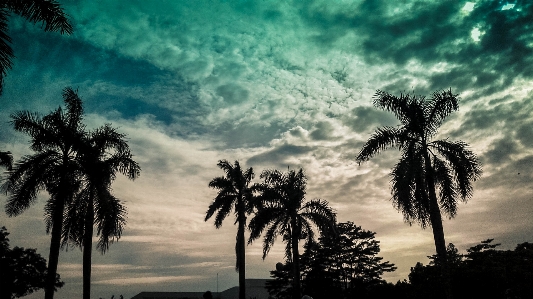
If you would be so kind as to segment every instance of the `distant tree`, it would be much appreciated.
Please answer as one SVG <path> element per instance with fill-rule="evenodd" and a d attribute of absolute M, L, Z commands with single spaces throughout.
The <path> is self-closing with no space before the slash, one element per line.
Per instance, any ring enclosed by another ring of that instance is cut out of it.
<path fill-rule="evenodd" d="M 447 298 L 452 298 L 450 287 L 450 280 L 446 260 L 446 246 L 443 229 L 441 212 L 451 218 L 457 214 L 457 200 L 467 201 L 472 195 L 473 191 L 472 182 L 481 176 L 482 170 L 475 154 L 467 149 L 467 144 L 461 141 L 455 142 L 445 140 L 432 140 L 436 135 L 438 129 L 448 115 L 454 111 L 458 110 L 458 97 L 450 91 L 434 92 L 432 98 L 428 100 L 422 97 L 406 94 L 398 97 L 383 91 L 378 91 L 374 97 L 374 106 L 392 112 L 401 122 L 401 127 L 382 127 L 373 134 L 363 147 L 356 158 L 359 163 L 366 161 L 387 148 L 398 148 L 401 152 L 400 161 L 392 168 L 391 176 L 393 203 L 395 207 L 403 213 L 405 221 L 410 223 L 417 222 L 424 228 L 431 226 L 434 236 L 436 251 L 442 265 L 442 272 L 444 289 Z M 439 197 L 436 196 L 439 189 Z"/>
<path fill-rule="evenodd" d="M 119 172 L 133 180 L 140 175 L 140 167 L 133 159 L 124 134 L 119 133 L 108 124 L 89 133 L 79 151 L 78 159 L 82 173 L 81 182 L 81 189 L 75 196 L 72 201 L 67 207 L 63 236 L 63 244 L 70 242 L 83 249 L 83 299 L 90 299 L 92 252 L 92 241 L 95 224 L 99 238 L 97 248 L 103 254 L 108 250 L 110 243 L 120 238 L 126 222 L 126 209 L 120 200 L 113 196 L 111 185 L 116 177 L 116 173 Z"/>
<path fill-rule="evenodd" d="M 386 283 L 381 277 L 382 273 L 395 271 L 396 267 L 388 262 L 382 262 L 383 258 L 377 256 L 380 250 L 379 241 L 375 240 L 375 233 L 365 230 L 351 222 L 336 224 L 336 234 L 326 234 L 320 237 L 318 242 L 306 244 L 305 251 L 300 260 L 303 291 L 314 298 L 375 298 L 368 295 L 369 287 Z M 275 279 L 269 284 L 270 295 L 284 294 L 289 288 L 289 282 L 286 278 L 288 270 L 287 265 L 276 267 L 276 271 L 271 271 L 271 276 Z"/>
<path fill-rule="evenodd" d="M 257 210 L 249 225 L 251 231 L 249 243 L 259 238 L 266 228 L 266 232 L 263 241 L 263 259 L 266 257 L 277 236 L 281 235 L 286 243 L 285 254 L 286 259 L 293 264 L 293 299 L 300 299 L 301 294 L 300 285 L 300 269 L 299 240 L 306 239 L 307 244 L 313 243 L 315 235 L 312 224 L 317 227 L 321 235 L 325 232 L 332 232 L 336 221 L 336 215 L 329 206 L 327 201 L 316 199 L 309 201 L 305 199 L 307 179 L 304 174 L 302 168 L 297 172 L 290 169 L 286 174 L 276 170 L 264 170 L 260 177 L 265 181 L 254 188 L 259 192 Z"/>
<path fill-rule="evenodd" d="M 19 247 L 10 248 L 7 229 L 3 226 L 0 230 L 0 299 L 10 299 L 22 297 L 44 288 L 46 277 L 46 260 L 40 254 L 36 253 L 36 249 L 26 249 Z M 54 286 L 60 289 L 64 284 L 60 279 L 59 274 L 56 274 L 56 278 Z"/>
<path fill-rule="evenodd" d="M 52 299 L 54 295 L 57 268 L 61 242 L 65 206 L 69 204 L 79 189 L 82 172 L 80 165 L 77 160 L 78 150 L 86 135 L 85 127 L 82 123 L 83 113 L 82 102 L 75 91 L 70 88 L 65 88 L 63 94 L 66 110 L 59 108 L 42 117 L 36 113 L 24 111 L 13 114 L 11 123 L 17 131 L 25 133 L 31 137 L 30 148 L 36 153 L 21 158 L 9 172 L 7 178 L 2 186 L 2 190 L 8 193 L 8 199 L 6 205 L 6 212 L 10 217 L 19 215 L 28 208 L 36 201 L 39 191 L 45 190 L 51 195 L 45 207 L 47 233 L 51 231 L 51 238 L 50 253 L 48 263 L 48 276 L 45 288 L 45 299 Z"/>
<path fill-rule="evenodd" d="M 215 227 L 220 229 L 223 221 L 230 213 L 233 209 L 235 216 L 235 222 L 238 226 L 235 249 L 236 253 L 236 269 L 239 273 L 239 299 L 246 299 L 245 294 L 245 232 L 247 217 L 253 210 L 252 200 L 253 196 L 252 190 L 250 184 L 254 177 L 254 173 L 252 167 L 244 171 L 237 160 L 232 166 L 227 160 L 220 160 L 217 165 L 225 172 L 225 176 L 215 178 L 209 183 L 209 187 L 219 190 L 217 195 L 209 207 L 204 220 L 207 221 L 216 213 L 215 222 Z"/>
<path fill-rule="evenodd" d="M 212 292 L 208 291 L 206 291 L 203 295 L 203 299 L 213 299 L 213 297 Z"/>
<path fill-rule="evenodd" d="M 3 80 L 6 75 L 7 70 L 11 68 L 14 55 L 12 48 L 10 46 L 11 38 L 8 34 L 9 30 L 8 22 L 8 18 L 11 13 L 17 14 L 33 24 L 42 23 L 43 31 L 58 31 L 62 34 L 72 34 L 72 26 L 69 21 L 67 16 L 64 12 L 59 3 L 53 0 L 2 0 L 0 3 L 0 94 L 2 93 L 3 87 Z"/>
<path fill-rule="evenodd" d="M 521 298 L 533 298 L 533 260 L 533 244 L 527 243 L 518 244 L 514 250 L 503 251 L 495 249 L 501 244 L 492 244 L 493 239 L 488 239 L 468 249 L 465 255 L 459 254 L 453 243 L 447 246 L 451 277 L 451 284 L 454 298 L 461 299 L 474 298 L 497 299 L 505 298 L 505 290 L 510 290 Z M 412 268 L 409 275 L 410 293 L 410 298 L 416 299 L 429 298 L 437 298 L 439 294 L 438 287 L 441 282 L 439 263 L 436 263 L 437 255 L 429 257 L 431 261 L 428 265 L 418 263 Z"/>

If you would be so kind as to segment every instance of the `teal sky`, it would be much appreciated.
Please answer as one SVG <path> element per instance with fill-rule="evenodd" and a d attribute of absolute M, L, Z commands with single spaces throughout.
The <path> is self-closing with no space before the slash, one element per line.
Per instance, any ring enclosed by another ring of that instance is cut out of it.
<path fill-rule="evenodd" d="M 307 197 L 326 199 L 337 212 L 339 221 L 351 221 L 377 233 L 376 238 L 381 241 L 382 256 L 399 267 L 397 271 L 384 277 L 391 282 L 406 278 L 410 268 L 435 253 L 431 230 L 408 225 L 390 203 L 389 172 L 400 154 L 393 149 L 358 167 L 354 157 L 376 127 L 397 124 L 392 114 L 372 108 L 372 96 L 378 88 L 396 94 L 408 92 L 430 96 L 434 90 L 451 89 L 461 95 L 460 109 L 442 126 L 439 137 L 467 141 L 483 163 L 484 175 L 474 186 L 474 197 L 466 204 L 460 204 L 457 217 L 444 223 L 446 241 L 454 243 L 462 252 L 484 239 L 493 238 L 507 250 L 519 243 L 532 242 L 533 220 L 533 38 L 533 4 L 529 1 L 486 1 L 273 0 L 90 1 L 61 0 L 72 21 L 75 34 L 68 36 L 45 32 L 15 16 L 9 22 L 16 59 L 5 80 L 4 92 L 0 99 L 0 149 L 13 152 L 16 160 L 29 152 L 27 137 L 15 132 L 8 123 L 10 114 L 23 109 L 45 114 L 63 104 L 60 91 L 67 86 L 77 89 L 84 102 L 88 128 L 110 123 L 128 135 L 130 146 L 143 171 L 135 183 L 119 177 L 113 186 L 115 195 L 126 202 L 129 213 L 128 224 L 121 240 L 104 256 L 93 254 L 93 298 L 123 295 L 126 299 L 142 291 L 216 291 L 217 272 L 221 291 L 238 284 L 234 252 L 236 229 L 230 217 L 220 230 L 202 219 L 216 191 L 208 189 L 208 181 L 223 174 L 216 166 L 218 159 L 238 160 L 258 174 L 264 169 L 304 168 L 309 178 Z M 17 218 L 0 217 L 10 233 L 11 246 L 33 247 L 48 258 L 49 241 L 42 216 L 47 194 L 42 193 L 39 202 Z M 59 272 L 67 285 L 58 292 L 58 298 L 81 297 L 81 254 L 78 248 L 60 252 Z M 261 260 L 261 242 L 247 247 L 247 277 L 265 279 L 283 257 L 284 246 L 279 238 L 265 261 Z"/>

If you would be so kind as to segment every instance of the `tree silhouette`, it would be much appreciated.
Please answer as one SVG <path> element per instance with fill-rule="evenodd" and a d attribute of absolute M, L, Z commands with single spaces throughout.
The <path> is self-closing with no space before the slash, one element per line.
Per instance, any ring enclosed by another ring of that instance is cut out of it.
<path fill-rule="evenodd" d="M 88 134 L 88 138 L 80 149 L 78 158 L 83 174 L 81 189 L 67 209 L 63 234 L 63 244 L 71 242 L 83 249 L 83 299 L 90 299 L 90 292 L 92 249 L 92 240 L 94 227 L 96 224 L 98 237 L 97 248 L 103 255 L 108 249 L 110 243 L 120 238 L 126 222 L 126 210 L 121 201 L 113 196 L 111 190 L 111 185 L 116 176 L 117 171 L 133 180 L 140 175 L 140 167 L 133 159 L 124 134 L 119 133 L 108 124 Z"/>
<path fill-rule="evenodd" d="M 25 133 L 31 137 L 30 148 L 36 153 L 22 157 L 8 173 L 8 177 L 2 186 L 2 190 L 8 193 L 8 199 L 6 205 L 6 212 L 10 217 L 19 215 L 35 202 L 39 191 L 45 190 L 51 195 L 45 208 L 47 234 L 51 231 L 51 241 L 48 265 L 48 275 L 45 288 L 45 299 L 53 299 L 59 253 L 61 245 L 61 236 L 65 206 L 69 204 L 76 193 L 79 189 L 82 172 L 77 159 L 77 151 L 86 136 L 85 128 L 82 122 L 83 109 L 81 101 L 76 92 L 70 88 L 65 88 L 63 92 L 63 98 L 67 108 L 65 112 L 61 107 L 42 117 L 37 114 L 26 111 L 22 111 L 12 115 L 12 123 L 16 131 Z"/>
<path fill-rule="evenodd" d="M 434 92 L 432 98 L 427 100 L 423 97 L 402 94 L 398 97 L 379 90 L 374 97 L 374 106 L 393 113 L 402 122 L 400 127 L 381 127 L 373 134 L 360 151 L 356 159 L 360 163 L 366 161 L 387 148 L 398 148 L 401 152 L 401 159 L 392 169 L 391 176 L 393 205 L 402 212 L 406 221 L 410 223 L 417 222 L 424 228 L 428 226 L 432 227 L 437 254 L 442 264 L 444 283 L 448 299 L 452 296 L 450 290 L 446 259 L 446 245 L 442 223 L 441 212 L 451 218 L 455 217 L 457 210 L 457 200 L 467 201 L 473 194 L 472 182 L 479 178 L 482 172 L 480 165 L 475 154 L 467 149 L 467 144 L 461 141 L 454 142 L 446 140 L 432 140 L 440 126 L 448 115 L 454 111 L 458 110 L 458 97 L 450 91 Z M 437 199 L 436 188 L 440 191 Z"/>
<path fill-rule="evenodd" d="M 14 55 L 12 48 L 10 46 L 11 38 L 8 34 L 9 29 L 8 24 L 8 18 L 11 13 L 19 15 L 34 24 L 41 23 L 44 31 L 58 31 L 62 34 L 66 33 L 71 35 L 72 31 L 72 27 L 66 15 L 58 2 L 51 0 L 2 0 L 0 4 L 0 94 L 2 93 L 3 85 L 3 80 L 6 75 L 7 70 L 11 68 Z"/>
<path fill-rule="evenodd" d="M 10 248 L 7 229 L 3 226 L 0 230 L 0 269 L 3 269 L 0 272 L 0 298 L 9 299 L 23 297 L 43 288 L 45 284 L 46 272 L 46 261 L 41 255 L 37 253 L 35 249 L 26 249 L 19 247 Z M 60 288 L 65 284 L 60 279 L 59 273 L 56 276 L 55 287 Z"/>
<path fill-rule="evenodd" d="M 332 230 L 336 221 L 336 215 L 328 205 L 327 201 L 316 199 L 305 202 L 306 186 L 306 178 L 301 168 L 298 172 L 291 170 L 286 173 L 275 170 L 264 170 L 260 177 L 264 179 L 264 183 L 257 185 L 255 189 L 260 193 L 256 214 L 251 220 L 249 226 L 251 232 L 249 243 L 260 237 L 263 231 L 267 229 L 263 241 L 263 259 L 265 259 L 277 236 L 281 234 L 286 245 L 285 254 L 288 261 L 292 262 L 293 268 L 293 298 L 300 298 L 301 294 L 300 287 L 300 272 L 298 243 L 300 239 L 306 239 L 307 244 L 313 241 L 315 235 L 312 224 L 317 226 L 321 234 Z"/>
<path fill-rule="evenodd" d="M 239 162 L 235 161 L 233 166 L 226 160 L 220 160 L 217 165 L 225 172 L 225 176 L 215 178 L 209 183 L 209 187 L 219 190 L 217 195 L 206 212 L 205 221 L 209 220 L 216 212 L 215 223 L 215 228 L 220 228 L 224 219 L 228 216 L 233 209 L 235 216 L 235 221 L 238 225 L 236 241 L 236 269 L 239 273 L 239 299 L 245 299 L 245 238 L 244 234 L 246 226 L 247 217 L 253 210 L 252 201 L 253 195 L 251 187 L 249 185 L 254 177 L 254 173 L 252 167 L 245 170 L 241 169 Z"/>

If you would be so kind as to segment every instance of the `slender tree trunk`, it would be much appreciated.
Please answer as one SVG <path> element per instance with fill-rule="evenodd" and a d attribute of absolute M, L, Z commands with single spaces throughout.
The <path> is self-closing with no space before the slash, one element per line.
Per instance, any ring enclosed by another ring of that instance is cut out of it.
<path fill-rule="evenodd" d="M 237 260 L 239 275 L 239 299 L 244 299 L 246 298 L 245 294 L 246 290 L 245 279 L 245 235 L 244 237 L 245 230 L 245 226 L 246 218 L 244 215 L 244 209 L 243 211 L 239 211 L 239 223 L 237 242 L 237 250 L 238 260 Z M 243 215 L 240 215 L 242 213 Z"/>
<path fill-rule="evenodd" d="M 91 191 L 90 199 L 88 203 L 85 221 L 84 233 L 83 238 L 83 299 L 90 299 L 91 287 L 91 276 L 92 254 L 92 241 L 94 220 L 94 216 L 93 195 Z"/>
<path fill-rule="evenodd" d="M 425 160 L 426 176 L 426 180 L 429 200 L 430 214 L 430 218 L 434 239 L 435 246 L 441 269 L 442 282 L 444 289 L 445 295 L 447 299 L 452 299 L 453 297 L 451 289 L 451 280 L 447 258 L 446 245 L 440 210 L 436 194 L 434 178 L 429 154 L 426 152 Z"/>
<path fill-rule="evenodd" d="M 299 241 L 300 231 L 296 224 L 296 220 L 294 218 L 291 222 L 292 230 L 291 240 L 293 265 L 293 299 L 300 299 L 301 295 L 300 274 L 299 250 L 298 245 Z"/>
<path fill-rule="evenodd" d="M 55 290 L 55 286 L 57 270 L 59 255 L 61 244 L 61 236 L 63 224 L 63 216 L 65 201 L 65 197 L 61 195 L 57 197 L 57 209 L 52 213 L 54 213 L 52 217 L 53 219 L 51 235 L 51 242 L 48 263 L 48 270 L 46 279 L 45 290 L 45 299 L 53 299 Z"/>

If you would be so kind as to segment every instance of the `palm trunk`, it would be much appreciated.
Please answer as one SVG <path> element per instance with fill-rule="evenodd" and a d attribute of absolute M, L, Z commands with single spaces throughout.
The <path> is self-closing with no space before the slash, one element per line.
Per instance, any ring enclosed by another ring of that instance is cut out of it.
<path fill-rule="evenodd" d="M 51 235 L 51 242 L 48 263 L 48 270 L 46 279 L 45 290 L 45 299 L 53 299 L 55 290 L 55 286 L 57 270 L 59 255 L 61 244 L 61 236 L 63 224 L 63 215 L 65 202 L 65 198 L 63 195 L 59 195 L 56 200 L 57 200 L 57 209 L 53 213 L 53 219 Z"/>
<path fill-rule="evenodd" d="M 446 245 L 440 210 L 436 194 L 435 185 L 433 174 L 433 170 L 431 164 L 429 155 L 426 151 L 425 159 L 426 177 L 427 189 L 429 198 L 430 218 L 434 239 L 435 246 L 438 258 L 440 261 L 442 279 L 445 295 L 447 299 L 452 299 L 453 297 L 451 289 L 451 281 L 447 258 Z"/>
<path fill-rule="evenodd" d="M 300 276 L 299 250 L 298 246 L 299 240 L 299 236 L 300 232 L 296 225 L 295 219 L 291 220 L 292 232 L 291 239 L 292 245 L 291 243 L 292 248 L 293 276 L 293 299 L 300 299 L 301 295 Z"/>
<path fill-rule="evenodd" d="M 238 258 L 237 262 L 238 266 L 239 278 L 239 299 L 246 299 L 245 293 L 246 289 L 245 282 L 245 238 L 244 234 L 245 230 L 245 218 L 239 221 L 238 235 L 237 240 L 238 251 L 237 252 Z"/>
<path fill-rule="evenodd" d="M 93 229 L 94 213 L 93 198 L 91 194 L 88 204 L 87 209 L 83 239 L 83 299 L 90 299 L 91 287 L 91 276 L 92 254 L 92 243 Z"/>

